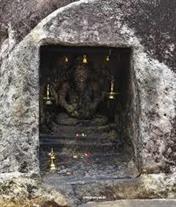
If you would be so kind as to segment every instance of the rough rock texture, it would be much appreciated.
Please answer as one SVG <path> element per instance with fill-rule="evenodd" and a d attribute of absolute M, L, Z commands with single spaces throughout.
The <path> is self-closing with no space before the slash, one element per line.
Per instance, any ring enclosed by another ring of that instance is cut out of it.
<path fill-rule="evenodd" d="M 131 72 L 132 80 L 133 97 L 131 117 L 132 124 L 129 130 L 131 130 L 131 137 L 135 150 L 136 164 L 141 172 L 150 173 L 157 173 L 164 172 L 171 173 L 175 172 L 176 134 L 174 127 L 176 114 L 175 106 L 176 98 L 176 75 L 169 67 L 148 55 L 147 55 L 140 39 L 136 36 L 134 31 L 123 21 L 123 12 L 116 0 L 105 1 L 95 0 L 82 0 L 57 10 L 47 17 L 28 35 L 12 50 L 8 57 L 3 59 L 0 72 L 0 82 L 1 86 L 0 93 L 0 160 L 1 164 L 0 169 L 0 173 L 14 172 L 18 172 L 30 174 L 39 174 L 38 155 L 39 140 L 38 132 L 39 100 L 38 101 L 39 87 L 38 81 L 39 77 L 38 71 L 39 65 L 39 47 L 43 44 L 60 44 L 76 46 L 83 45 L 123 47 L 129 47 L 133 49 L 132 58 L 132 68 Z M 13 40 L 10 45 L 14 45 Z M 13 37 L 13 28 L 11 31 Z"/>
<path fill-rule="evenodd" d="M 1 0 L 0 3 L 0 38 L 2 42 L 4 38 L 8 37 L 8 32 L 10 26 L 14 31 L 15 29 L 15 37 L 17 41 L 20 41 L 31 29 L 35 27 L 38 22 L 45 17 L 50 13 L 58 8 L 66 5 L 76 0 L 58 0 L 60 1 L 54 0 L 15 0 L 11 1 L 5 0 Z"/>
<path fill-rule="evenodd" d="M 161 62 L 163 62 L 168 65 L 171 69 L 175 71 L 176 62 L 175 57 L 175 53 L 176 49 L 175 45 L 176 37 L 175 38 L 176 29 L 175 20 L 176 16 L 175 9 L 176 5 L 176 1 L 172 0 L 149 0 L 151 1 L 143 0 L 131 0 L 125 1 L 121 0 L 117 0 L 116 3 L 117 7 L 121 9 L 123 13 L 122 21 L 125 21 L 130 27 L 134 29 L 135 33 L 141 40 L 143 45 L 145 45 L 145 51 Z M 6 44 L 10 35 L 11 28 L 14 32 L 14 36 L 16 43 L 22 40 L 27 33 L 33 28 L 45 17 L 53 11 L 72 2 L 77 0 L 39 0 L 0 0 L 0 44 L 5 40 Z"/>
<path fill-rule="evenodd" d="M 97 200 L 101 201 L 105 196 L 107 200 L 132 199 L 137 198 L 142 199 L 153 198 L 151 199 L 162 198 L 167 198 L 171 199 L 175 198 L 176 191 L 176 187 L 173 183 L 176 176 L 171 177 L 164 174 L 157 175 L 143 175 L 140 177 L 133 180 L 118 180 L 114 181 L 94 182 L 87 184 L 87 188 L 85 192 L 85 188 L 81 182 L 74 189 L 75 193 L 79 193 L 77 198 L 82 200 L 84 202 L 92 200 L 98 201 Z M 55 190 L 52 186 L 44 185 L 38 180 L 21 177 L 15 178 L 14 176 L 9 179 L 9 177 L 0 181 L 0 206 L 5 207 L 9 206 L 10 207 L 55 207 L 78 206 L 79 201 L 76 205 L 70 199 L 70 195 L 66 198 L 58 192 L 59 185 Z M 66 188 L 70 188 L 69 184 Z"/>
<path fill-rule="evenodd" d="M 25 178 L 14 178 L 12 179 L 4 180 L 0 182 L 0 206 L 3 207 L 8 207 L 6 206 L 13 207 L 49 207 L 47 206 L 56 207 L 64 207 L 68 206 L 68 204 L 66 200 L 62 195 L 51 188 L 47 186 L 42 186 L 40 182 L 33 179 Z"/>
<path fill-rule="evenodd" d="M 62 182 L 62 179 L 57 179 L 56 175 L 50 175 L 46 178 L 42 179 L 48 184 L 54 186 L 56 190 L 60 191 L 69 198 L 70 203 L 71 203 L 75 206 L 92 201 L 110 201 L 122 199 L 146 199 L 167 198 L 171 199 L 175 198 L 176 194 L 176 190 L 175 181 L 176 176 L 174 175 L 171 176 L 160 173 L 161 174 L 150 174 L 142 175 L 136 178 L 132 179 L 127 178 L 115 179 L 110 178 L 108 179 L 99 179 L 96 177 L 92 176 L 92 179 L 87 179 L 78 180 L 74 179 L 69 181 L 69 177 L 67 182 Z"/>
<path fill-rule="evenodd" d="M 90 183 L 87 186 L 86 193 L 84 190 L 84 186 L 80 184 L 79 186 L 76 186 L 75 191 L 79 193 L 79 198 L 83 198 L 83 200 L 90 200 L 90 199 L 87 198 L 96 197 L 106 197 L 105 201 L 106 200 L 130 199 L 134 199 L 136 198 L 143 199 L 152 198 L 150 199 L 161 198 L 171 198 L 169 199 L 175 198 L 176 192 L 176 188 L 175 184 L 173 184 L 175 181 L 175 175 L 173 175 L 173 177 L 168 176 L 164 174 L 153 174 L 149 175 L 142 175 L 139 177 L 135 179 L 113 180 L 110 182 L 104 181 L 104 183 Z M 97 199 L 93 199 L 91 200 L 96 200 Z"/>
<path fill-rule="evenodd" d="M 135 199 L 137 200 L 122 200 L 107 202 L 91 202 L 87 204 L 79 206 L 82 207 L 123 207 L 141 207 L 175 207 L 176 203 L 176 201 L 175 199 L 171 200 L 160 199 L 150 200 L 141 200 Z"/>

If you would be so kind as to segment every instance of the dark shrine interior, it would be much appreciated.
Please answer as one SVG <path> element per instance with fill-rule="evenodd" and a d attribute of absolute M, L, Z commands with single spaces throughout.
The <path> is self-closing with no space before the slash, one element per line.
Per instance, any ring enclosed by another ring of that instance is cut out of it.
<path fill-rule="evenodd" d="M 65 176 L 71 178 L 75 178 L 83 177 L 88 174 L 90 176 L 97 174 L 104 177 L 110 176 L 114 177 L 130 175 L 126 168 L 126 163 L 131 159 L 133 151 L 130 136 L 127 132 L 127 127 L 130 126 L 128 115 L 132 100 L 132 93 L 130 89 L 131 79 L 131 74 L 130 70 L 131 64 L 131 48 L 91 47 L 75 47 L 55 45 L 45 45 L 40 47 L 40 165 L 41 173 L 45 174 L 53 170 L 59 175 Z M 118 172 L 119 166 L 121 166 L 122 171 Z"/>

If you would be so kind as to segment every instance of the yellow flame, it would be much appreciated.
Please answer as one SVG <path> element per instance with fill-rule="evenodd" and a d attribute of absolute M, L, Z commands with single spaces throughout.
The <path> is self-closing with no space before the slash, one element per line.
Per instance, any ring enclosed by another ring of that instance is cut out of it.
<path fill-rule="evenodd" d="M 108 62 L 110 61 L 110 57 L 108 55 L 106 58 L 107 63 Z"/>
<path fill-rule="evenodd" d="M 83 63 L 86 64 L 88 63 L 87 59 L 87 55 L 83 55 Z"/>
<path fill-rule="evenodd" d="M 69 61 L 67 56 L 65 56 L 65 62 L 68 63 Z"/>

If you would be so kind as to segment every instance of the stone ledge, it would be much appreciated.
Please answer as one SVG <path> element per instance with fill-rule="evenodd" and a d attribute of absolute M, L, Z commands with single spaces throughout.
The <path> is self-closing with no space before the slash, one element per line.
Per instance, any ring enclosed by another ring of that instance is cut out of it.
<path fill-rule="evenodd" d="M 59 192 L 55 190 L 51 187 L 46 185 L 42 185 L 42 183 L 38 180 L 36 180 L 28 178 L 24 178 L 20 177 L 21 178 L 15 178 L 4 181 L 0 181 L 0 207 L 50 207 L 48 206 L 55 207 L 64 207 L 68 206 L 68 203 L 65 197 Z"/>
<path fill-rule="evenodd" d="M 176 199 L 156 199 L 148 200 L 150 199 L 142 200 L 137 199 L 133 200 L 121 200 L 105 202 L 90 202 L 86 204 L 79 206 L 82 207 L 175 207 L 176 205 Z"/>

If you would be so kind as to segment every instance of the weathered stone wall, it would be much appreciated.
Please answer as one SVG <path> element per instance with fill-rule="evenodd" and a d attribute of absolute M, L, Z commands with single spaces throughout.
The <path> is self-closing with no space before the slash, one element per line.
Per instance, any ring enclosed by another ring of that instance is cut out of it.
<path fill-rule="evenodd" d="M 116 5 L 122 12 L 121 21 L 127 23 L 132 29 L 133 27 L 135 33 L 145 47 L 145 51 L 153 57 L 164 63 L 170 67 L 171 69 L 175 71 L 176 64 L 175 55 L 176 49 L 175 45 L 176 39 L 175 32 L 176 34 L 176 27 L 175 23 L 176 15 L 175 9 L 176 5 L 176 0 L 131 0 L 125 1 L 121 0 L 117 0 Z M 72 2 L 77 1 L 75 0 L 31 0 L 0 0 L 0 44 L 6 40 L 6 44 L 11 30 L 15 31 L 14 32 L 14 38 L 16 43 L 19 43 L 42 19 L 55 10 Z M 102 5 L 104 2 L 102 0 Z"/>
<path fill-rule="evenodd" d="M 1 173 L 14 172 L 18 172 L 30 174 L 39 173 L 38 157 L 37 156 L 39 144 L 38 126 L 39 106 L 39 49 L 41 44 L 60 44 L 76 46 L 82 45 L 124 47 L 129 47 L 133 49 L 132 60 L 133 65 L 132 70 L 133 89 L 134 95 L 133 99 L 134 119 L 133 126 L 134 134 L 132 138 L 135 148 L 135 153 L 137 157 L 137 163 L 140 162 L 140 171 L 146 173 L 175 172 L 175 152 L 176 136 L 173 125 L 176 115 L 175 107 L 176 95 L 176 75 L 169 67 L 150 56 L 145 52 L 146 48 L 142 45 L 142 41 L 136 36 L 134 31 L 123 21 L 123 11 L 119 6 L 115 0 L 108 1 L 94 0 L 82 0 L 57 10 L 44 19 L 35 29 L 21 41 L 2 62 L 0 80 L 1 85 L 0 94 L 0 150 L 1 154 L 0 159 L 1 163 L 0 170 Z"/>
<path fill-rule="evenodd" d="M 133 80 L 134 90 L 136 94 L 134 98 L 134 109 L 137 115 L 134 121 L 134 131 L 139 132 L 133 137 L 136 153 L 141 159 L 142 164 L 141 168 L 146 171 L 156 172 L 165 170 L 172 171 L 176 165 L 171 166 L 169 162 L 173 163 L 173 157 L 168 155 L 168 148 L 170 154 L 175 152 L 171 150 L 166 141 L 172 137 L 172 143 L 175 143 L 172 124 L 175 118 L 175 99 L 176 79 L 175 75 L 167 66 L 162 63 L 149 57 L 144 51 L 139 39 L 135 36 L 133 30 L 128 27 L 121 19 L 123 13 L 115 1 L 102 2 L 98 1 L 80 1 L 58 10 L 51 14 L 38 25 L 11 53 L 8 58 L 4 60 L 1 69 L 1 117 L 1 172 L 12 172 L 16 171 L 25 172 L 38 172 L 38 161 L 37 157 L 38 139 L 38 96 L 39 88 L 38 79 L 39 57 L 39 49 L 40 45 L 50 43 L 70 45 L 89 45 L 98 46 L 129 47 L 133 48 Z"/>

